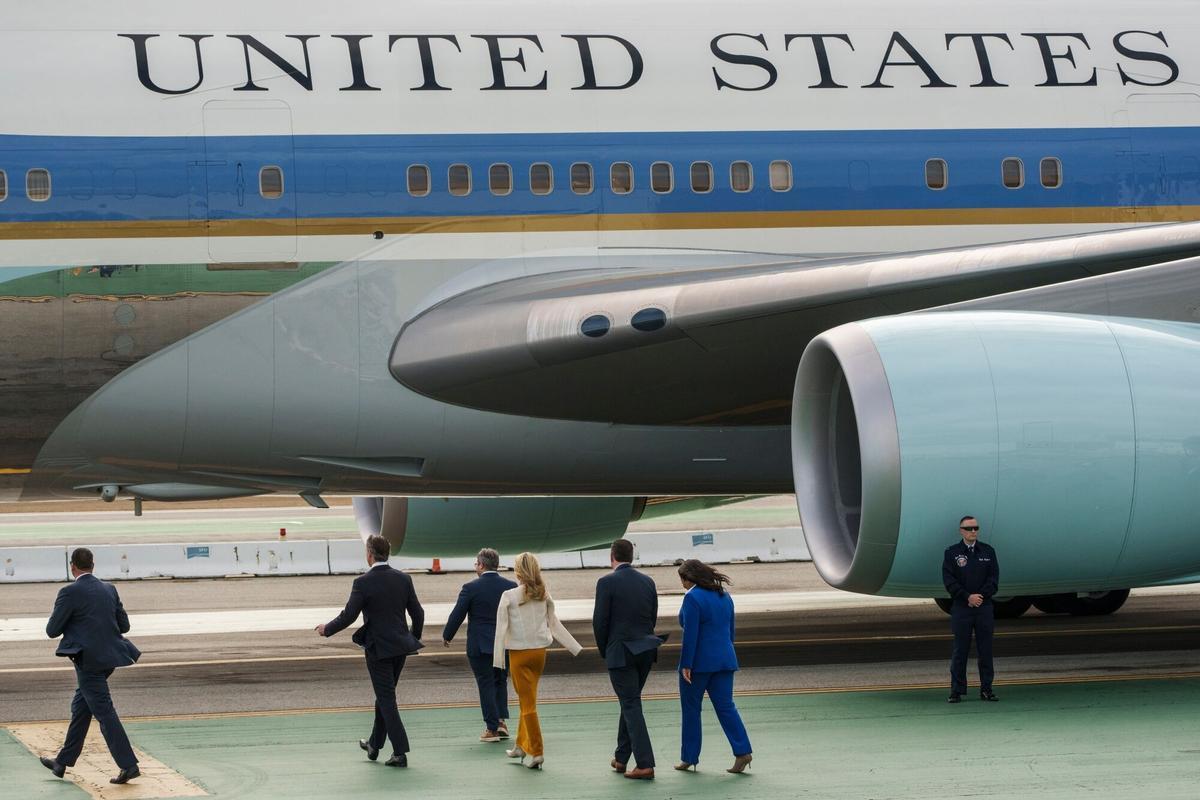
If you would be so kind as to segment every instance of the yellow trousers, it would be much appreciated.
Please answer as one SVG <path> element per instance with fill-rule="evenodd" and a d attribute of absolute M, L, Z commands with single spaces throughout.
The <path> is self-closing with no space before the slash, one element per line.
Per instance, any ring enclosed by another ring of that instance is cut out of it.
<path fill-rule="evenodd" d="M 543 756 L 543 742 L 537 710 L 537 690 L 539 681 L 545 667 L 546 655 L 546 648 L 509 650 L 509 667 L 513 685 L 519 697 L 520 717 L 516 743 L 519 748 L 531 756 Z"/>

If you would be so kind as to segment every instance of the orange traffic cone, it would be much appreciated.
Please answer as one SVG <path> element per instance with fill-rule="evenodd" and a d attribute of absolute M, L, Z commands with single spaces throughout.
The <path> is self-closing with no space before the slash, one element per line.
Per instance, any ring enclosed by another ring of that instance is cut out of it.
<path fill-rule="evenodd" d="M 445 574 L 441 567 L 440 558 L 433 558 L 432 562 L 432 566 L 430 570 L 430 574 Z"/>

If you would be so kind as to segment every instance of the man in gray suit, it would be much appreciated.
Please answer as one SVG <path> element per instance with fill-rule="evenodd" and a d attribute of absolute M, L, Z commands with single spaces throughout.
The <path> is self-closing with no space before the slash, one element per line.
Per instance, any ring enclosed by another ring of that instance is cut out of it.
<path fill-rule="evenodd" d="M 140 775 L 137 759 L 111 699 L 107 680 L 115 668 L 134 664 L 140 656 L 140 651 L 122 635 L 130 630 L 130 623 L 115 587 L 94 577 L 94 557 L 88 548 L 78 548 L 71 554 L 70 567 L 74 582 L 60 590 L 45 631 L 50 638 L 62 637 L 55 655 L 71 658 L 74 663 L 78 685 L 71 707 L 71 718 L 63 746 L 55 758 L 42 757 L 40 762 L 61 779 L 68 767 L 74 766 L 80 754 L 93 717 L 97 720 L 110 752 L 121 772 L 109 782 L 123 784 Z"/>
<path fill-rule="evenodd" d="M 658 610 L 657 591 L 654 580 L 632 568 L 633 544 L 625 539 L 619 539 L 611 546 L 610 557 L 612 572 L 598 580 L 593 618 L 593 632 L 600 653 L 605 659 L 612 685 L 620 703 L 621 712 L 616 748 L 611 765 L 614 770 L 634 779 L 654 779 L 655 760 L 642 708 L 641 694 L 663 640 L 654 633 Z M 636 759 L 637 768 L 627 771 L 630 756 Z"/>

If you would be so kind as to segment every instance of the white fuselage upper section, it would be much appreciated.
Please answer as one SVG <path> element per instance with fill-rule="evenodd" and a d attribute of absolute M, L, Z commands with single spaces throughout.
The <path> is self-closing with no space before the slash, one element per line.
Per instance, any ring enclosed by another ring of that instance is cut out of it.
<path fill-rule="evenodd" d="M 1158 0 L 1142 3 L 948 0 L 841 0 L 835 3 L 558 0 L 316 3 L 311 0 L 212 0 L 204 2 L 52 0 L 45 3 L 9 3 L 0 37 L 1 98 L 4 134 L 202 136 L 202 106 L 213 100 L 273 98 L 289 104 L 296 134 L 582 131 L 903 129 L 1109 126 L 1144 123 L 1118 116 L 1130 94 L 1195 92 L 1200 78 L 1200 32 L 1191 0 Z M 150 89 L 139 77 L 138 48 L 144 49 L 143 79 L 170 94 Z M 295 69 L 292 75 L 256 46 L 256 42 Z"/>

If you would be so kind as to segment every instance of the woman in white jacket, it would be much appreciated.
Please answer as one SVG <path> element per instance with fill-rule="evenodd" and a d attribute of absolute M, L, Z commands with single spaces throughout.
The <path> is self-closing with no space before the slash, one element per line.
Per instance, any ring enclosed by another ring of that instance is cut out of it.
<path fill-rule="evenodd" d="M 509 671 L 520 703 L 520 719 L 515 748 L 505 751 L 510 758 L 532 757 L 528 767 L 532 769 L 540 768 L 544 761 L 542 736 L 536 706 L 538 683 L 545 666 L 547 648 L 556 640 L 575 656 L 583 649 L 561 623 L 554 610 L 554 602 L 548 593 L 536 556 L 525 551 L 515 559 L 515 570 L 518 586 L 503 593 L 497 612 L 494 651 L 494 667 L 504 669 L 506 648 L 509 656 Z"/>

